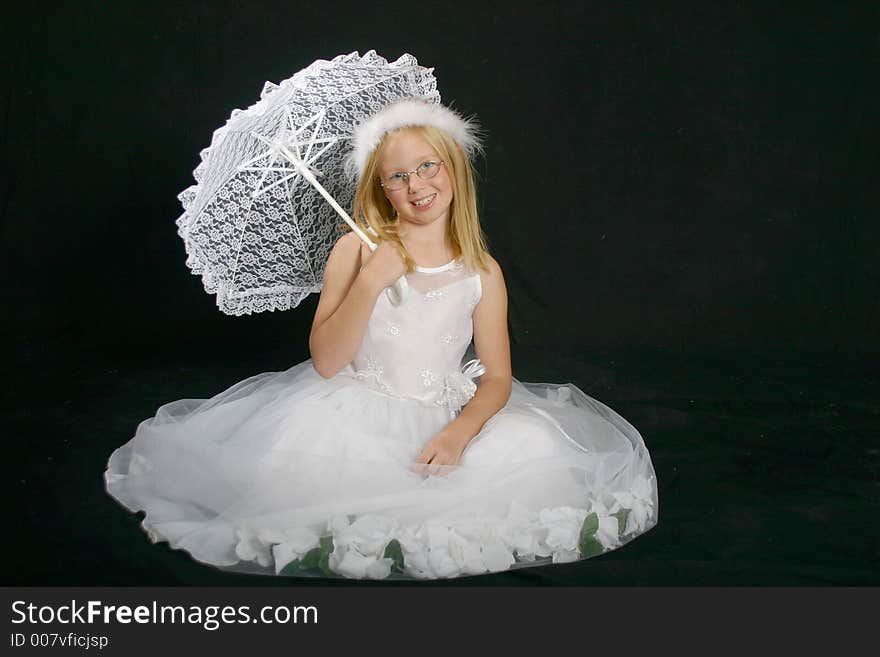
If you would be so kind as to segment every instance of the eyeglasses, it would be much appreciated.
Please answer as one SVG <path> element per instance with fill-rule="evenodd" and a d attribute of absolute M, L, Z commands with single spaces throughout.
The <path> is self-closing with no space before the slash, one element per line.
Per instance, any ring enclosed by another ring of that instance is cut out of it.
<path fill-rule="evenodd" d="M 416 174 L 420 179 L 429 179 L 437 175 L 444 161 L 425 161 L 419 165 L 417 169 L 407 172 L 396 172 L 388 176 L 384 180 L 380 180 L 380 185 L 384 188 L 390 191 L 397 191 L 409 185 L 409 178 L 412 174 Z"/>

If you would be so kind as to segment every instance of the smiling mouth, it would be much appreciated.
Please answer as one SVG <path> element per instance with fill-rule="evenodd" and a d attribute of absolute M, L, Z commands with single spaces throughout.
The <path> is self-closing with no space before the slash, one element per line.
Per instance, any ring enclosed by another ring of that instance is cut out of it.
<path fill-rule="evenodd" d="M 414 206 L 419 207 L 424 207 L 430 204 L 436 196 L 436 193 L 431 195 L 417 201 L 411 202 Z"/>

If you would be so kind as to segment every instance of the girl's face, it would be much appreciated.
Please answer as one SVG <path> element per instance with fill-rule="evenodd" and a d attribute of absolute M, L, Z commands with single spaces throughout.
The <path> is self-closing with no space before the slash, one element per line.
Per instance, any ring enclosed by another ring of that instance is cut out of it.
<path fill-rule="evenodd" d="M 389 135 L 384 144 L 378 164 L 377 170 L 381 180 L 385 181 L 393 174 L 402 172 L 410 175 L 401 189 L 391 190 L 383 187 L 384 193 L 397 212 L 401 223 L 408 222 L 420 225 L 426 225 L 437 221 L 448 222 L 450 207 L 453 197 L 453 188 L 446 164 L 439 165 L 437 174 L 426 180 L 412 172 L 428 161 L 438 162 L 442 159 L 424 138 L 410 130 L 403 129 Z"/>

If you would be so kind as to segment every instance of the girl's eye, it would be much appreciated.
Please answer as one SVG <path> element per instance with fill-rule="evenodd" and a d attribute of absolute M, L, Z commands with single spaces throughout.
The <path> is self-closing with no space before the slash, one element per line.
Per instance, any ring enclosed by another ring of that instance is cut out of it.
<path fill-rule="evenodd" d="M 392 183 L 402 181 L 405 179 L 406 174 L 402 172 L 398 172 L 388 176 L 388 181 Z"/>
<path fill-rule="evenodd" d="M 422 174 L 431 173 L 437 165 L 437 163 L 433 161 L 426 161 L 421 164 L 418 171 Z"/>

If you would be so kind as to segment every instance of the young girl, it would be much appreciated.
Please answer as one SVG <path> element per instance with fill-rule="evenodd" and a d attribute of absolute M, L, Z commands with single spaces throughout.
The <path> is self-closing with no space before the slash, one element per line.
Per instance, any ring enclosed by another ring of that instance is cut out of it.
<path fill-rule="evenodd" d="M 105 479 L 109 493 L 131 510 L 145 510 L 144 527 L 153 541 L 165 540 L 203 562 L 227 569 L 269 573 L 374 578 L 397 577 L 441 578 L 583 559 L 618 547 L 657 524 L 657 486 L 650 458 L 639 433 L 617 414 L 573 385 L 527 384 L 512 378 L 507 327 L 507 296 L 502 270 L 486 249 L 479 222 L 470 161 L 479 146 L 472 124 L 444 106 L 407 98 L 387 106 L 356 129 L 350 163 L 358 178 L 353 214 L 379 245 L 372 254 L 353 232 L 340 237 L 329 256 L 310 338 L 311 359 L 284 372 L 256 375 L 208 400 L 182 400 L 161 407 L 155 417 L 140 424 L 134 438 L 111 456 Z M 405 275 L 410 293 L 397 305 L 383 291 Z M 472 338 L 477 356 L 461 365 Z"/>

